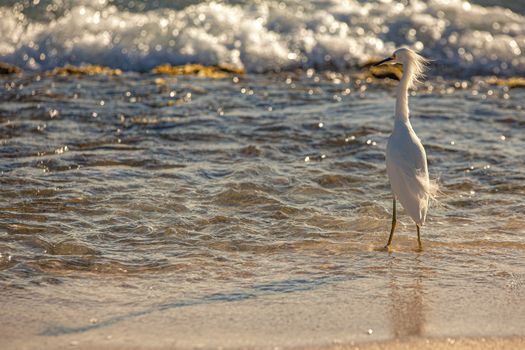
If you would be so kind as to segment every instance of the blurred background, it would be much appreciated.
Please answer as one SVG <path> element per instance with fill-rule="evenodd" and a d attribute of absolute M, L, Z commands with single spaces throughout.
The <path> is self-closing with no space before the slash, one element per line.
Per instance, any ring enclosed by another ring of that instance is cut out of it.
<path fill-rule="evenodd" d="M 501 0 L 411 0 L 397 1 L 389 0 L 367 1 L 361 0 L 325 1 L 305 0 L 209 1 L 187 0 L 180 1 L 110 0 L 5 0 L 0 2 L 1 23 L 0 60 L 30 70 L 46 70 L 67 64 L 95 64 L 134 71 L 147 71 L 158 65 L 166 63 L 177 65 L 196 63 L 207 65 L 227 64 L 251 72 L 263 72 L 310 68 L 337 70 L 351 69 L 388 54 L 397 46 L 408 45 L 434 60 L 441 67 L 440 74 L 466 77 L 474 75 L 519 75 L 525 73 L 525 56 L 521 54 L 525 46 L 525 3 L 521 1 Z"/>

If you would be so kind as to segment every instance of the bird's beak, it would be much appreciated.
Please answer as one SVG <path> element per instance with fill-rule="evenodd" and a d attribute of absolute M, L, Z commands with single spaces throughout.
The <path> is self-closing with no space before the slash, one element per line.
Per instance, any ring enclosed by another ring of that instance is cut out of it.
<path fill-rule="evenodd" d="M 393 57 L 389 57 L 385 59 L 372 65 L 373 66 L 378 66 L 389 61 L 392 61 L 393 59 Z"/>

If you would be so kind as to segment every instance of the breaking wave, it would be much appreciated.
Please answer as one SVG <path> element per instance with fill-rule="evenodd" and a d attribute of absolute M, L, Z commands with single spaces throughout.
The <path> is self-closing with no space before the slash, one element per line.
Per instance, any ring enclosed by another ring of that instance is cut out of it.
<path fill-rule="evenodd" d="M 147 71 L 160 64 L 169 63 L 175 65 L 194 63 L 209 65 L 227 64 L 253 72 L 261 72 L 308 68 L 344 70 L 359 66 L 372 59 L 387 55 L 397 46 L 407 45 L 419 50 L 447 72 L 464 75 L 500 74 L 505 75 L 523 74 L 525 70 L 525 16 L 501 7 L 486 7 L 459 0 L 414 0 L 404 3 L 387 0 L 365 2 L 354 0 L 321 2 L 317 1 L 268 1 L 180 2 L 177 6 L 158 1 L 156 7 L 147 2 L 98 0 L 94 1 L 35 0 L 25 5 L 17 2 L 0 7 L 0 33 L 0 60 L 31 70 L 45 70 L 68 64 L 96 64 L 133 71 Z"/>

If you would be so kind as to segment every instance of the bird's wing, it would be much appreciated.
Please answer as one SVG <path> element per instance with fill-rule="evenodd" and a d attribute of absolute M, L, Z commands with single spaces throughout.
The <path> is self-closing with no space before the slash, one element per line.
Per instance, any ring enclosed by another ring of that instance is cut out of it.
<path fill-rule="evenodd" d="M 387 159 L 387 170 L 391 186 L 395 196 L 415 222 L 420 225 L 424 223 L 428 206 L 429 193 L 430 189 L 426 159 L 426 155 L 423 147 L 416 136 L 416 140 L 406 140 L 406 142 L 396 143 L 396 146 L 388 146 Z"/>

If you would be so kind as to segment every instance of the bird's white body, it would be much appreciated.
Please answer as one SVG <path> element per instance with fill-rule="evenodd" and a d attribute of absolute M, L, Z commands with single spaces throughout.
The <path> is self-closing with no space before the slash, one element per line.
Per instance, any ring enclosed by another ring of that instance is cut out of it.
<path fill-rule="evenodd" d="M 387 171 L 392 191 L 394 195 L 417 225 L 421 226 L 424 224 L 428 207 L 429 195 L 429 178 L 427 166 L 426 152 L 421 142 L 414 131 L 408 119 L 405 121 L 396 117 L 393 131 L 388 141 L 386 153 L 386 163 Z"/>

